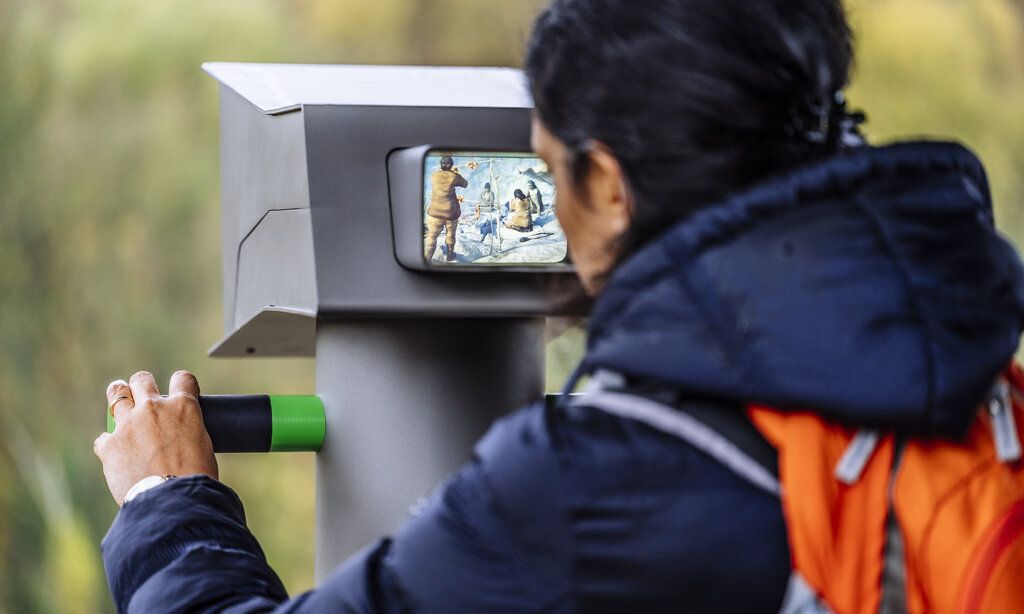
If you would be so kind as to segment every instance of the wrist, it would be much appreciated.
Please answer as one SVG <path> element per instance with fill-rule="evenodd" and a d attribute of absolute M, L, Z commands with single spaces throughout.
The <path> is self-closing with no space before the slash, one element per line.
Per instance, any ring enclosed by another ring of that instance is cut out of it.
<path fill-rule="evenodd" d="M 124 503 L 128 503 L 144 492 L 154 489 L 177 477 L 172 475 L 152 475 L 141 479 L 132 486 L 127 492 L 124 498 Z"/>

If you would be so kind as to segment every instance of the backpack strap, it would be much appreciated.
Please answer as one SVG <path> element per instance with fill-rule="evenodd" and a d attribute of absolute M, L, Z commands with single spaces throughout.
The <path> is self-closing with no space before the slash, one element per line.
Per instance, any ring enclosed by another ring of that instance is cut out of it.
<path fill-rule="evenodd" d="M 836 466 L 834 473 L 837 480 L 848 486 L 855 484 L 859 480 L 879 441 L 879 433 L 875 430 L 862 429 L 858 432 L 850 443 Z"/>
<path fill-rule="evenodd" d="M 708 455 L 738 476 L 757 488 L 774 496 L 780 496 L 781 489 L 777 474 L 777 462 L 774 449 L 759 434 L 747 418 L 740 405 L 735 407 L 726 404 L 696 401 L 684 401 L 673 406 L 627 390 L 607 387 L 622 382 L 607 372 L 600 372 L 594 376 L 586 393 L 576 396 L 570 401 L 571 405 L 592 408 L 623 418 L 636 421 L 685 441 L 694 448 Z"/>
<path fill-rule="evenodd" d="M 1005 377 L 1001 377 L 997 382 L 991 394 L 988 406 L 993 431 L 994 443 L 998 459 L 1003 463 L 1012 464 L 1022 459 L 1022 446 L 1018 433 L 1012 405 L 1010 382 Z"/>
<path fill-rule="evenodd" d="M 906 438 L 896 436 L 894 443 L 892 465 L 890 471 L 890 479 L 886 495 L 888 503 L 885 525 L 885 542 L 883 552 L 883 562 L 881 582 L 881 596 L 879 608 L 880 614 L 904 614 L 908 611 L 907 600 L 907 561 L 906 544 L 901 527 L 897 519 L 894 501 L 895 483 L 903 458 L 906 446 Z"/>
<path fill-rule="evenodd" d="M 820 600 L 816 592 L 807 582 L 799 572 L 793 571 L 790 577 L 783 603 L 780 609 L 780 614 L 833 614 L 832 610 Z"/>
<path fill-rule="evenodd" d="M 781 487 L 778 477 L 778 456 L 776 450 L 760 433 L 747 415 L 744 405 L 695 399 L 657 385 L 653 389 L 642 382 L 628 382 L 621 375 L 606 371 L 599 371 L 593 374 L 585 393 L 571 396 L 570 405 L 592 408 L 623 418 L 640 422 L 685 441 L 694 448 L 706 454 L 750 484 L 776 497 L 781 497 Z M 789 579 L 780 611 L 784 614 L 831 614 L 831 610 L 822 602 L 800 573 L 794 570 Z"/>

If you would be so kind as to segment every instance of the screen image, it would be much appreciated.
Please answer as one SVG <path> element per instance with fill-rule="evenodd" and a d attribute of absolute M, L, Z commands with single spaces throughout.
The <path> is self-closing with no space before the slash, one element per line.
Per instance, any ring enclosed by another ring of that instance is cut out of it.
<path fill-rule="evenodd" d="M 517 266 L 567 264 L 567 245 L 565 235 L 556 218 L 557 199 L 552 176 L 544 162 L 533 154 L 477 152 L 431 152 L 424 158 L 423 241 L 425 261 L 434 266 Z"/>

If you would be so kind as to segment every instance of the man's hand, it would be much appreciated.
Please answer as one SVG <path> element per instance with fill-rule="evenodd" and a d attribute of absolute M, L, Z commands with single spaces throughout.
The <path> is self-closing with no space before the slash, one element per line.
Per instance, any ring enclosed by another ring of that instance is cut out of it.
<path fill-rule="evenodd" d="M 177 371 L 171 376 L 168 398 L 161 397 L 153 374 L 143 371 L 133 375 L 127 384 L 120 379 L 111 383 L 106 392 L 108 405 L 112 405 L 116 429 L 113 434 L 103 433 L 94 441 L 94 451 L 101 461 L 109 489 L 118 505 L 122 505 L 128 490 L 141 479 L 153 475 L 184 475 L 202 474 L 218 479 L 218 468 L 211 441 L 203 423 L 201 411 L 198 403 L 199 387 L 196 378 L 187 371 Z"/>

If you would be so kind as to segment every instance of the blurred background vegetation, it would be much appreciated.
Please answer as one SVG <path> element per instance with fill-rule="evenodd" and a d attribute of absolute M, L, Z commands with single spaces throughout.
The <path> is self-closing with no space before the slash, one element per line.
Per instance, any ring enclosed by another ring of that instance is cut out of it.
<path fill-rule="evenodd" d="M 0 612 L 110 612 L 98 545 L 116 511 L 90 446 L 102 426 L 106 382 L 148 368 L 163 382 L 176 367 L 193 369 L 208 392 L 304 393 L 313 390 L 313 363 L 307 360 L 210 361 L 204 352 L 220 335 L 217 87 L 198 67 L 204 61 L 517 65 L 539 0 L 178 0 L 170 3 L 129 0 L 0 0 L 0 553 Z M 978 150 L 990 169 L 1001 227 L 1020 243 L 1024 229 L 1024 0 L 850 0 L 848 5 L 858 38 L 858 65 L 850 100 L 869 113 L 868 134 L 877 142 L 910 136 L 951 137 Z M 296 592 L 312 587 L 313 460 L 309 455 L 221 457 L 222 477 L 242 494 L 253 529 L 290 590 Z M 580 352 L 582 335 L 577 328 L 554 341 L 549 349 L 549 386 L 555 388 Z"/>

